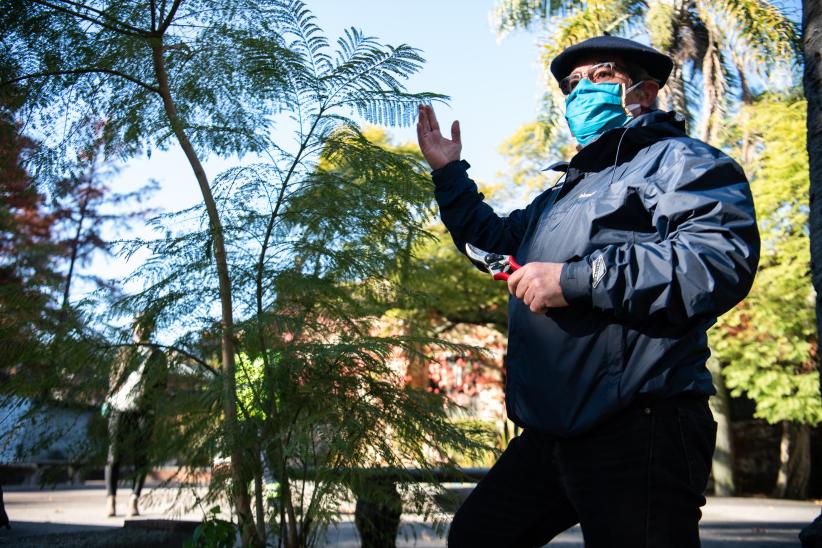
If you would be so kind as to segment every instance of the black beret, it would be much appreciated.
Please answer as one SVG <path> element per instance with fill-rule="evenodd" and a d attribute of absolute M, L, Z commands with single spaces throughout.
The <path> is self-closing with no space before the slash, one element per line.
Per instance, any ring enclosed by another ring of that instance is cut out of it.
<path fill-rule="evenodd" d="M 660 86 L 664 85 L 673 67 L 673 62 L 670 57 L 650 47 L 631 40 L 615 36 L 606 35 L 591 38 L 574 45 L 568 47 L 552 60 L 550 67 L 551 71 L 558 82 L 570 75 L 580 59 L 591 55 L 602 54 L 619 54 L 624 60 L 635 63 L 647 71 L 649 75 L 660 82 Z"/>

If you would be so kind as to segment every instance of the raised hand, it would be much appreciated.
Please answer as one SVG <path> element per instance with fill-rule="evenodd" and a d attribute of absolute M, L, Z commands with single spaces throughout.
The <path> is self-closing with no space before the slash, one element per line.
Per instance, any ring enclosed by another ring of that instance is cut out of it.
<path fill-rule="evenodd" d="M 452 161 L 459 160 L 461 151 L 460 129 L 458 120 L 453 122 L 451 128 L 451 139 L 445 138 L 441 132 L 432 106 L 420 104 L 419 109 L 419 115 L 417 127 L 418 142 L 422 153 L 429 166 L 434 170 L 441 168 Z"/>

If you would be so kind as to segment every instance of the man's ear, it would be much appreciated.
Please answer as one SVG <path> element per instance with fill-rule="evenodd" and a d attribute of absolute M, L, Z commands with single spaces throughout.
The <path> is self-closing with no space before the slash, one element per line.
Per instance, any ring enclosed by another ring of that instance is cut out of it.
<path fill-rule="evenodd" d="M 644 109 L 648 109 L 654 106 L 660 88 L 659 83 L 653 80 L 645 80 L 635 91 L 637 94 L 637 101 Z"/>

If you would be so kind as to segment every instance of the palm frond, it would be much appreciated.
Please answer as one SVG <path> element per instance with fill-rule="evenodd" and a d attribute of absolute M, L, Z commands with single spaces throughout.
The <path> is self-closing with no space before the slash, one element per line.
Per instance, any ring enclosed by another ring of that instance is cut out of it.
<path fill-rule="evenodd" d="M 699 0 L 696 8 L 705 22 L 711 21 L 714 27 L 722 29 L 728 45 L 737 49 L 743 57 L 764 67 L 771 67 L 776 63 L 792 63 L 801 57 L 800 33 L 796 24 L 787 18 L 778 7 L 768 0 L 728 0 L 721 2 L 709 2 L 705 0 Z"/>
<path fill-rule="evenodd" d="M 531 29 L 540 24 L 544 24 L 553 16 L 563 16 L 575 9 L 582 7 L 586 3 L 580 0 L 498 0 L 490 14 L 490 25 L 500 38 L 515 30 L 526 30 Z"/>

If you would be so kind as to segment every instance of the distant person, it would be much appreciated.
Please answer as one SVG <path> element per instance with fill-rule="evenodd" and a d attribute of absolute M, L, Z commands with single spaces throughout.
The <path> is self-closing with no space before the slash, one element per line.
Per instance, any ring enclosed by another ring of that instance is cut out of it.
<path fill-rule="evenodd" d="M 450 548 L 541 546 L 579 522 L 587 548 L 646 547 L 699 547 L 699 523 L 717 432 L 707 399 L 716 392 L 706 362 L 710 355 L 706 330 L 748 293 L 757 268 L 760 244 L 750 187 L 741 167 L 721 151 L 685 134 L 682 115 L 656 109 L 656 96 L 672 72 L 673 59 L 647 46 L 624 38 L 603 35 L 568 47 L 553 60 L 550 68 L 565 98 L 565 119 L 579 147 L 571 161 L 557 166 L 565 178 L 526 206 L 503 217 L 494 212 L 467 173 L 468 163 L 462 160 L 459 123 L 451 125 L 451 140 L 443 136 L 431 106 L 421 106 L 417 130 L 421 152 L 431 168 L 441 218 L 461 252 L 467 242 L 488 252 L 512 256 L 521 267 L 510 274 L 506 392 L 507 415 L 523 429 L 457 511 L 449 531 Z M 489 104 L 486 130 L 494 130 L 495 108 Z"/>
<path fill-rule="evenodd" d="M 116 495 L 121 463 L 129 460 L 134 466 L 134 475 L 132 479 L 132 491 L 127 512 L 128 516 L 139 516 L 139 499 L 150 466 L 149 455 L 154 429 L 157 406 L 165 391 L 167 383 L 167 361 L 162 351 L 146 346 L 155 327 L 150 319 L 139 319 L 133 329 L 134 345 L 121 349 L 116 358 L 110 375 L 109 390 L 102 412 L 108 417 L 109 444 L 105 474 L 107 493 L 107 516 L 116 516 Z"/>

